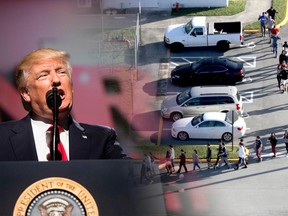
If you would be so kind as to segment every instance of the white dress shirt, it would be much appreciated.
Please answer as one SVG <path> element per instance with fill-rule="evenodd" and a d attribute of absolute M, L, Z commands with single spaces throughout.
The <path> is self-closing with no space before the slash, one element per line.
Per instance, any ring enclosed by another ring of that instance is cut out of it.
<path fill-rule="evenodd" d="M 47 131 L 51 125 L 38 120 L 32 119 L 31 118 L 31 122 L 33 133 L 36 148 L 38 159 L 38 161 L 48 161 L 47 158 L 47 154 L 51 153 L 50 152 L 49 145 L 49 139 L 47 139 Z M 60 139 L 65 149 L 68 160 L 69 160 L 69 131 L 63 128 L 64 131 L 59 131 L 60 133 Z"/>

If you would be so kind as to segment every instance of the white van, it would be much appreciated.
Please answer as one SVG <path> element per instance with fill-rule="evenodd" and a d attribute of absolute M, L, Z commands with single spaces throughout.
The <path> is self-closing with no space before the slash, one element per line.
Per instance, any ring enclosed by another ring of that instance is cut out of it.
<path fill-rule="evenodd" d="M 195 86 L 176 95 L 165 98 L 162 103 L 161 108 L 161 114 L 163 118 L 167 118 L 171 119 L 175 121 L 179 119 L 184 117 L 188 117 L 198 115 L 207 112 L 227 112 L 230 110 L 238 110 L 243 115 L 244 110 L 242 98 L 235 86 Z"/>

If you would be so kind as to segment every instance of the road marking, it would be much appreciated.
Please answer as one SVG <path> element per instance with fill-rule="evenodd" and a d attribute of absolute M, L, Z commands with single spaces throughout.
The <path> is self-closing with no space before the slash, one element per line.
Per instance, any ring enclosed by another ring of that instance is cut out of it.
<path fill-rule="evenodd" d="M 170 57 L 170 63 L 169 68 L 171 69 L 175 67 L 180 65 L 181 64 L 191 63 L 199 59 L 205 58 L 209 58 L 208 56 L 206 57 L 195 57 L 183 56 L 181 57 Z M 243 62 L 243 67 L 246 68 L 256 68 L 256 56 L 236 56 L 238 57 L 232 56 L 227 56 L 223 57 L 220 58 L 222 58 L 239 59 L 237 60 Z"/>
<path fill-rule="evenodd" d="M 240 95 L 241 93 L 243 103 L 253 103 L 253 95 L 254 95 L 252 91 L 248 91 L 250 92 L 241 92 Z"/>
<path fill-rule="evenodd" d="M 238 59 L 244 63 L 245 64 L 247 64 L 243 66 L 246 68 L 256 68 L 256 56 L 241 56 L 236 58 Z M 248 63 L 250 62 L 244 59 L 252 59 L 253 61 L 252 63 Z"/>
<path fill-rule="evenodd" d="M 191 63 L 193 62 L 187 59 L 188 58 L 183 58 L 183 60 L 189 63 Z"/>

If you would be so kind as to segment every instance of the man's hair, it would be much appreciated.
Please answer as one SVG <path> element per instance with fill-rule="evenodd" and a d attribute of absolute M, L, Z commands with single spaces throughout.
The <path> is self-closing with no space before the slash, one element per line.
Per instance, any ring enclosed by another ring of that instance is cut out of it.
<path fill-rule="evenodd" d="M 70 58 L 69 54 L 63 51 L 50 48 L 40 48 L 42 49 L 35 50 L 30 53 L 24 57 L 22 61 L 18 64 L 16 71 L 16 83 L 19 93 L 22 89 L 27 87 L 27 78 L 28 78 L 31 67 L 39 61 L 41 60 L 50 59 L 55 59 L 62 60 L 62 61 L 66 67 L 68 74 L 71 80 L 72 70 L 72 68 L 70 64 L 69 59 Z M 25 110 L 30 111 L 31 107 L 30 103 L 27 103 L 21 96 L 22 103 L 25 109 Z"/>

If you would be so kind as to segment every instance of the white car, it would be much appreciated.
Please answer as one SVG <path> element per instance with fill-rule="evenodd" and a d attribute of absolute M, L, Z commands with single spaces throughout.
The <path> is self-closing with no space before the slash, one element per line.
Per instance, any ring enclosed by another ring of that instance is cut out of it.
<path fill-rule="evenodd" d="M 232 140 L 232 138 L 240 138 L 245 134 L 246 130 L 246 124 L 244 120 L 237 111 L 230 111 L 226 113 L 214 112 L 209 112 L 193 117 L 184 118 L 178 120 L 172 124 L 171 133 L 172 137 L 182 140 L 193 139 L 221 139 L 224 141 L 228 142 Z M 233 134 L 232 131 L 232 122 L 234 122 L 233 125 Z"/>

